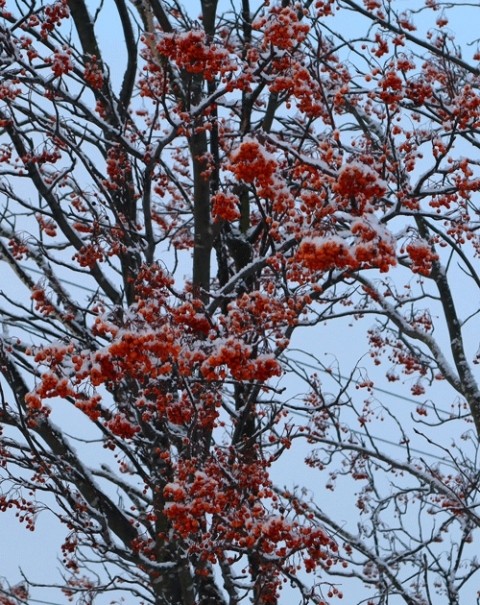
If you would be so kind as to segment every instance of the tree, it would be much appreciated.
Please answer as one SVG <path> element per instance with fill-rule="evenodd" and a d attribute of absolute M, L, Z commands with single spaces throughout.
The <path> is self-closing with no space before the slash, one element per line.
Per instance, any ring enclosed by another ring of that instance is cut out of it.
<path fill-rule="evenodd" d="M 480 393 L 475 371 L 479 241 L 478 160 L 480 113 L 478 53 L 468 39 L 455 41 L 447 19 L 476 15 L 474 6 L 428 1 L 410 12 L 373 0 L 220 3 L 204 0 L 188 11 L 174 0 L 2 2 L 1 7 L 0 161 L 2 286 L 0 504 L 33 531 L 37 515 L 47 508 L 66 527 L 62 578 L 50 581 L 76 603 L 117 602 L 119 598 L 158 605 L 277 603 L 284 585 L 287 602 L 324 604 L 347 593 L 350 603 L 425 605 L 474 603 L 479 564 L 470 546 L 479 535 L 478 452 Z M 333 363 L 320 354 L 334 347 L 330 330 L 349 341 L 348 329 L 365 334 L 370 356 L 354 361 L 348 351 Z M 419 402 L 407 411 L 379 390 L 380 372 Z M 22 584 L 0 586 L 0 604 L 26 602 L 36 582 L 25 577 Z M 301 456 L 307 469 L 295 480 L 273 480 Z M 328 493 L 340 489 L 347 516 Z M 88 421 L 88 437 L 79 429 Z"/>

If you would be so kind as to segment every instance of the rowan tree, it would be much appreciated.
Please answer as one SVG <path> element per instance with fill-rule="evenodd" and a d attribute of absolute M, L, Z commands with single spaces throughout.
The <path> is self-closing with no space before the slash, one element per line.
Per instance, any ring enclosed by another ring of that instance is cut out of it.
<path fill-rule="evenodd" d="M 136 602 L 156 605 L 327 604 L 345 595 L 350 603 L 434 605 L 476 601 L 479 562 L 473 550 L 479 534 L 478 453 L 480 394 L 476 373 L 478 304 L 480 95 L 477 42 L 454 23 L 474 22 L 479 8 L 461 3 L 419 2 L 410 10 L 377 0 L 199 2 L 185 9 L 177 0 L 0 1 L 0 204 L 1 314 L 0 505 L 33 532 L 38 516 L 50 514 L 65 527 L 61 575 L 44 579 L 21 577 L 0 583 L 0 604 L 17 605 L 41 594 L 39 585 L 55 587 L 74 603 Z M 362 333 L 367 356 L 359 360 L 348 343 Z M 345 354 L 326 358 L 340 339 Z"/>

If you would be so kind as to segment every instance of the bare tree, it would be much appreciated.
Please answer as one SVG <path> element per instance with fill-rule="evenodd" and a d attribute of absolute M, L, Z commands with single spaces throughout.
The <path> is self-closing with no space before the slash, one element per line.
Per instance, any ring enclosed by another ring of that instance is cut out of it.
<path fill-rule="evenodd" d="M 448 20 L 476 18 L 477 6 L 428 2 L 407 13 L 392 2 L 232 2 L 229 6 L 206 0 L 187 10 L 175 1 L 143 0 L 101 3 L 78 0 L 0 2 L 0 205 L 1 313 L 0 510 L 13 509 L 30 530 L 46 508 L 66 527 L 61 577 L 41 581 L 78 603 L 115 602 L 122 598 L 155 605 L 325 603 L 345 594 L 351 603 L 426 605 L 474 603 L 479 564 L 473 548 L 479 533 L 478 450 L 480 392 L 477 379 L 478 239 L 479 53 Z M 26 576 L 19 585 L 0 584 L 0 604 L 26 603 L 40 583 Z M 364 334 L 367 356 L 359 360 L 349 340 Z M 335 362 L 324 356 L 344 342 Z"/>

